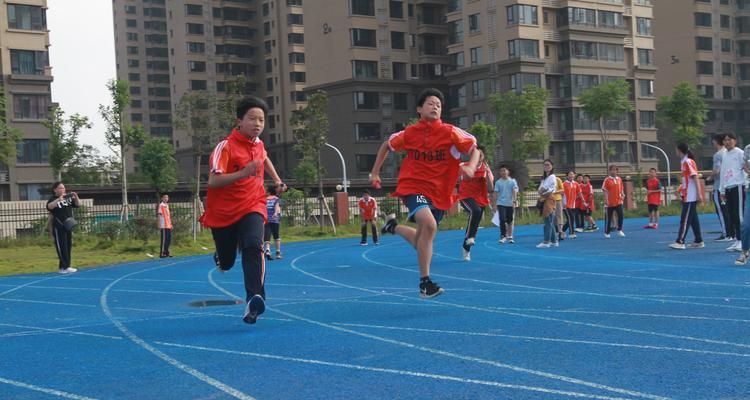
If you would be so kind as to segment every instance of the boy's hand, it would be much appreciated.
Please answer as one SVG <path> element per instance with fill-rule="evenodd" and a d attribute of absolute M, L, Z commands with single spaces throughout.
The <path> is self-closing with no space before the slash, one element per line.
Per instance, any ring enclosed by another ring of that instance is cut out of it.
<path fill-rule="evenodd" d="M 369 179 L 373 188 L 377 189 L 381 189 L 381 181 L 379 175 L 380 174 L 372 174 L 371 172 Z"/>
<path fill-rule="evenodd" d="M 241 169 L 242 175 L 244 177 L 255 176 L 259 170 L 261 166 L 261 162 L 257 160 L 254 160 L 249 162 L 246 166 Z"/>
<path fill-rule="evenodd" d="M 474 175 L 476 171 L 476 168 L 472 168 L 471 166 L 467 165 L 462 165 L 464 166 L 460 166 L 460 171 L 463 177 L 467 179 L 473 178 Z"/>

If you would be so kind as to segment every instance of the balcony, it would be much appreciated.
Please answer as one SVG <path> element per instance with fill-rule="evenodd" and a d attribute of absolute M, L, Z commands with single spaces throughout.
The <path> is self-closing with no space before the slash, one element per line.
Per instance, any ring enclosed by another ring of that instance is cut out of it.
<path fill-rule="evenodd" d="M 0 183 L 6 183 L 10 182 L 10 176 L 9 171 L 5 170 L 6 171 L 0 171 Z"/>
<path fill-rule="evenodd" d="M 448 30 L 447 25 L 441 24 L 419 23 L 417 27 L 417 34 L 420 35 L 430 34 L 435 35 L 448 35 Z"/>
<path fill-rule="evenodd" d="M 561 0 L 542 0 L 541 3 L 542 7 L 551 8 L 560 8 L 563 6 Z"/>
<path fill-rule="evenodd" d="M 551 41 L 560 42 L 561 40 L 561 36 L 559 32 L 553 31 L 544 31 L 543 33 L 543 37 L 545 41 Z"/>
<path fill-rule="evenodd" d="M 579 23 L 570 23 L 559 28 L 561 32 L 576 32 L 589 33 L 606 34 L 618 36 L 628 36 L 630 33 L 626 26 L 622 25 L 610 25 Z"/>

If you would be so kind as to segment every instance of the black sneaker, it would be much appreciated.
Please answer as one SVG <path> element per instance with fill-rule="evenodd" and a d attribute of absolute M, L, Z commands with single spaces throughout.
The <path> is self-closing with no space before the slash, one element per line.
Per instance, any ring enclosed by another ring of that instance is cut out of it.
<path fill-rule="evenodd" d="M 220 273 L 224 273 L 225 272 L 229 270 L 221 267 L 218 255 L 215 251 L 213 258 L 217 269 Z"/>
<path fill-rule="evenodd" d="M 420 298 L 432 298 L 437 296 L 443 293 L 445 289 L 443 289 L 435 283 L 428 279 L 428 280 L 420 282 L 419 286 L 420 290 Z"/>
<path fill-rule="evenodd" d="M 244 314 L 243 320 L 245 323 L 252 324 L 256 323 L 258 318 L 265 310 L 265 302 L 262 296 L 255 294 L 247 303 Z"/>
<path fill-rule="evenodd" d="M 382 228 L 381 229 L 381 233 L 384 234 L 388 233 L 393 234 L 395 234 L 395 229 L 398 224 L 395 214 L 390 214 L 385 217 L 385 222 Z"/>
<path fill-rule="evenodd" d="M 265 258 L 268 260 L 273 260 L 273 257 L 270 251 L 269 252 L 268 250 L 264 252 Z"/>

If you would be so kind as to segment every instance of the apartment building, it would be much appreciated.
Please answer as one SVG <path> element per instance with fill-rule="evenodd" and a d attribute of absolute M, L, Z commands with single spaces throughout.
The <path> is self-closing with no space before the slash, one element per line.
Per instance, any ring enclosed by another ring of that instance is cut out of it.
<path fill-rule="evenodd" d="M 714 152 L 710 137 L 715 133 L 737 133 L 742 145 L 750 144 L 750 0 L 660 0 L 654 4 L 655 15 L 659 22 L 655 25 L 657 52 L 655 58 L 659 69 L 657 73 L 657 95 L 670 95 L 672 87 L 682 80 L 693 83 L 706 101 L 708 109 L 704 130 L 705 134 L 703 148 L 697 150 L 699 169 L 711 169 L 711 156 Z M 675 144 L 671 134 L 671 127 L 664 126 L 660 140 L 665 147 L 672 148 Z"/>
<path fill-rule="evenodd" d="M 47 198 L 53 178 L 49 162 L 49 129 L 43 124 L 47 120 L 51 101 L 50 85 L 53 80 L 48 56 L 49 38 L 46 22 L 47 0 L 24 0 L 23 2 L 3 1 L 0 5 L 0 71 L 6 104 L 3 117 L 13 127 L 21 132 L 22 140 L 17 147 L 17 156 L 15 162 L 11 165 L 0 164 L 0 201 L 17 200 L 35 200 Z"/>
<path fill-rule="evenodd" d="M 264 139 L 271 158 L 277 164 L 280 174 L 288 176 L 294 164 L 290 149 L 292 137 L 288 124 L 292 109 L 305 105 L 305 69 L 304 32 L 301 0 L 265 1 L 254 0 L 113 0 L 118 79 L 129 81 L 131 94 L 129 116 L 132 124 L 139 124 L 152 136 L 169 138 L 175 146 L 180 169 L 187 176 L 194 176 L 191 138 L 173 125 L 174 109 L 187 90 L 210 91 L 221 97 L 236 78 L 242 75 L 246 81 L 245 92 L 266 99 L 270 108 Z M 131 154 L 130 165 L 137 169 Z"/>
<path fill-rule="evenodd" d="M 486 99 L 492 92 L 519 91 L 529 84 L 547 88 L 551 92 L 544 127 L 552 139 L 549 149 L 530 162 L 532 172 L 539 172 L 543 157 L 551 157 L 560 168 L 575 168 L 582 172 L 602 173 L 604 169 L 604 151 L 597 123 L 586 116 L 577 100 L 580 91 L 602 82 L 623 77 L 632 84 L 631 100 L 636 111 L 607 122 L 614 152 L 609 161 L 622 166 L 625 172 L 656 166 L 656 154 L 639 143 L 656 143 L 654 76 L 654 38 L 652 30 L 653 8 L 649 0 L 423 0 L 415 1 L 347 0 L 347 7 L 324 8 L 325 0 L 305 0 L 305 14 L 308 89 L 326 89 L 331 99 L 332 140 L 345 148 L 354 177 L 366 176 L 377 149 L 387 133 L 397 130 L 415 115 L 415 94 L 428 85 L 446 89 L 448 100 L 444 110 L 444 119 L 464 128 L 479 120 L 493 121 Z M 501 142 L 495 158 L 499 163 L 510 158 L 510 143 Z M 330 161 L 329 169 L 337 170 L 335 159 Z"/>

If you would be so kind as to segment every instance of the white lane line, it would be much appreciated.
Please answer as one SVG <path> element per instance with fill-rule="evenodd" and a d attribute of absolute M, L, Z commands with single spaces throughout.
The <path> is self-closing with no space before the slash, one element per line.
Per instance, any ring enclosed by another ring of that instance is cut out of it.
<path fill-rule="evenodd" d="M 566 339 L 517 335 L 461 331 L 403 327 L 388 326 L 348 323 L 338 323 L 334 322 L 333 325 L 366 328 L 389 330 L 419 332 L 456 335 L 492 337 L 515 339 L 527 341 L 540 341 L 562 343 L 579 344 L 642 349 L 681 352 L 742 357 L 750 357 L 750 354 L 729 352 L 721 352 L 693 349 L 673 347 L 632 344 L 582 340 Z"/>
<path fill-rule="evenodd" d="M 192 260 L 185 260 L 185 261 L 168 264 L 144 270 L 132 272 L 111 282 L 102 292 L 100 299 L 100 305 L 102 310 L 110 321 L 129 339 L 139 346 L 171 365 L 180 370 L 187 373 L 201 381 L 208 384 L 225 393 L 236 398 L 246 400 L 254 400 L 254 398 L 215 379 L 169 356 L 145 342 L 145 341 L 133 333 L 124 325 L 113 316 L 108 304 L 108 295 L 112 287 L 126 278 L 143 272 L 150 271 L 181 263 L 187 262 Z"/>
<path fill-rule="evenodd" d="M 2 383 L 17 387 L 39 392 L 64 398 L 76 400 L 96 400 L 93 398 L 89 397 L 75 394 L 54 389 L 51 389 L 38 386 L 21 382 L 0 377 L 0 383 Z"/>
<path fill-rule="evenodd" d="M 51 333 L 58 333 L 76 335 L 88 336 L 104 338 L 113 339 L 119 340 L 123 338 L 116 336 L 98 334 L 82 332 L 78 331 L 64 330 L 66 328 L 47 328 L 34 326 L 20 325 L 14 324 L 0 323 L 0 326 L 4 326 L 17 328 L 28 329 L 33 329 L 37 331 L 43 331 Z M 9 336 L 1 335 L 0 336 L 8 337 Z"/>
<path fill-rule="evenodd" d="M 179 295 L 190 295 L 212 297 L 219 297 L 214 293 L 209 294 L 207 293 L 181 292 L 169 291 L 143 290 L 120 289 L 116 289 L 111 292 L 118 292 L 142 294 L 156 294 Z M 92 291 L 97 292 L 101 292 L 101 288 L 72 287 L 63 286 L 44 286 L 32 285 L 27 288 L 41 289 L 58 290 Z M 0 284 L 0 286 L 6 286 L 1 284 Z"/>
<path fill-rule="evenodd" d="M 331 298 L 321 299 L 307 300 L 289 299 L 290 301 L 282 303 L 274 303 L 275 307 L 290 305 L 322 303 L 323 302 L 344 302 L 377 297 L 386 295 L 389 293 L 381 292 L 381 293 L 339 298 Z M 402 294 L 414 292 L 414 288 L 410 290 L 404 290 L 394 293 Z M 275 298 L 268 298 L 271 300 L 278 300 Z"/>
<path fill-rule="evenodd" d="M 274 308 L 269 309 L 284 316 L 319 326 L 387 343 L 442 356 L 489 365 L 514 371 L 593 388 L 633 396 L 657 400 L 663 400 L 668 398 L 660 396 L 614 387 L 556 374 L 525 368 L 490 360 L 450 352 L 418 345 L 361 332 L 313 320 Z M 372 290 L 347 285 L 320 277 L 296 267 L 296 262 L 302 258 L 322 250 L 313 250 L 296 258 L 289 264 L 293 269 L 301 273 L 330 284 L 337 285 L 363 291 L 378 293 Z M 208 275 L 209 282 L 220 291 L 232 297 L 238 297 L 217 284 L 213 279 L 212 274 L 214 270 L 209 270 Z M 393 295 L 398 297 L 407 298 L 401 295 Z"/>
<path fill-rule="evenodd" d="M 512 384 L 445 375 L 397 369 L 374 367 L 354 364 L 334 362 L 312 359 L 282 356 L 271 354 L 239 351 L 163 342 L 154 342 L 160 345 L 187 349 L 246 356 L 283 361 L 349 369 L 363 371 L 374 372 L 447 381 L 496 387 L 508 389 L 514 389 L 581 398 L 586 398 L 607 400 L 622 399 L 605 396 L 575 392 L 557 390 L 539 387 Z"/>
<path fill-rule="evenodd" d="M 746 344 L 681 335 L 677 335 L 615 326 L 583 322 L 571 320 L 541 316 L 537 315 L 506 311 L 497 309 L 464 305 L 456 303 L 449 303 L 433 299 L 431 302 L 438 304 L 442 304 L 461 309 L 496 313 L 533 319 L 559 322 L 577 325 L 593 327 L 603 329 L 617 330 L 626 332 L 663 337 L 674 339 L 681 339 L 706 343 L 725 345 L 746 348 L 750 348 L 750 345 Z M 391 268 L 415 273 L 419 271 L 399 267 L 389 264 L 382 263 L 369 259 L 364 251 L 362 257 L 375 264 L 382 265 Z M 460 280 L 468 280 L 491 284 L 506 285 L 501 283 L 457 277 L 439 274 L 430 274 L 433 276 L 438 276 Z M 607 297 L 620 297 L 618 296 L 594 293 L 589 294 Z M 318 279 L 331 283 L 334 282 L 318 276 Z M 311 276 L 317 276 L 308 272 L 300 271 Z M 360 288 L 360 290 L 369 291 L 368 289 Z M 344 286 L 356 288 L 352 286 L 340 284 Z M 659 300 L 665 302 L 671 302 L 668 300 Z M 393 295 L 399 297 L 404 297 L 406 296 Z M 657 300 L 659 299 L 648 299 L 651 300 Z"/>
<path fill-rule="evenodd" d="M 18 290 L 35 284 L 41 282 L 56 278 L 56 276 L 50 276 L 52 277 L 48 277 L 23 284 L 14 286 L 12 288 L 2 292 L 0 292 L 0 297 Z"/>
<path fill-rule="evenodd" d="M 623 316 L 646 317 L 657 318 L 680 319 L 696 320 L 715 321 L 729 322 L 750 323 L 750 320 L 744 319 L 695 316 L 684 315 L 664 314 L 638 313 L 615 312 L 609 311 L 597 311 L 575 310 L 542 309 L 530 308 L 497 307 L 496 307 L 491 307 L 489 308 L 500 310 L 525 311 L 555 313 L 589 314 L 594 315 L 612 315 Z"/>

